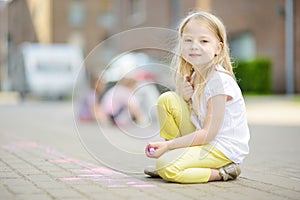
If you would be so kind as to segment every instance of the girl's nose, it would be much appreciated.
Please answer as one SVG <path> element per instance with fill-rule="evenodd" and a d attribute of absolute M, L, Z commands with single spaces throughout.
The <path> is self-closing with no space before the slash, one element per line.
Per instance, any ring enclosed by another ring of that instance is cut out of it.
<path fill-rule="evenodd" d="M 200 47 L 200 46 L 197 42 L 193 41 L 191 47 L 191 49 L 199 49 Z"/>

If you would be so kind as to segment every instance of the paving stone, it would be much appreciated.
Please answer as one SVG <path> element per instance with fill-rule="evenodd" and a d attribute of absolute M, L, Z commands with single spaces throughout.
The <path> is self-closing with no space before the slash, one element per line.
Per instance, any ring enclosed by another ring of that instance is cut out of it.
<path fill-rule="evenodd" d="M 7 123 L 0 125 L 0 199 L 8 200 L 13 199 L 81 199 L 108 199 L 170 199 L 174 200 L 191 199 L 226 200 L 279 199 L 298 200 L 300 196 L 300 168 L 298 156 L 300 152 L 298 143 L 300 139 L 299 132 L 300 125 L 283 124 L 279 126 L 267 124 L 251 124 L 252 137 L 250 146 L 251 152 L 242 167 L 242 175 L 236 181 L 222 182 L 215 182 L 204 184 L 176 184 L 157 179 L 148 178 L 142 174 L 132 174 L 120 173 L 111 169 L 88 156 L 87 152 L 83 151 L 82 145 L 78 140 L 78 136 L 74 131 L 74 124 L 56 125 L 47 115 L 46 110 L 58 114 L 53 114 L 58 121 L 67 116 L 71 119 L 73 115 L 69 104 L 39 102 L 25 105 L 16 105 L 9 109 L 0 109 L 0 122 L 5 119 Z M 125 165 L 134 167 L 137 163 L 133 162 L 128 163 L 127 158 L 117 157 L 116 161 L 120 166 Z M 84 131 L 91 133 L 97 132 L 97 125 L 86 125 Z M 29 116 L 38 116 L 42 114 L 47 121 L 40 121 L 36 123 L 36 119 Z M 105 128 L 110 131 L 116 131 L 116 129 Z M 101 145 L 103 141 L 97 141 L 97 145 Z M 61 117 L 59 113 L 66 113 Z M 104 152 L 109 156 L 109 152 Z"/>

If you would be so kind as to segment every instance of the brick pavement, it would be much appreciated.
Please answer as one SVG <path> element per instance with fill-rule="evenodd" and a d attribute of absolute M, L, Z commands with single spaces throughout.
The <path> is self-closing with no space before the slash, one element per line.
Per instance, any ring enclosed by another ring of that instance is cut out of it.
<path fill-rule="evenodd" d="M 19 140 L 15 141 L 11 141 L 1 146 L 1 159 L 0 166 L 2 191 L 7 195 L 19 199 L 97 199 L 105 197 L 117 199 L 120 195 L 112 190 L 108 192 L 109 188 L 151 188 L 156 187 L 155 185 L 101 166 L 72 158 L 64 155 L 52 148 L 33 142 Z M 12 134 L 4 134 L 4 137 L 17 138 Z"/>
<path fill-rule="evenodd" d="M 242 166 L 242 175 L 238 180 L 227 182 L 216 182 L 205 184 L 179 184 L 167 183 L 159 179 L 148 178 L 141 173 L 124 173 L 109 168 L 86 156 L 70 136 L 59 135 L 68 130 L 73 131 L 72 123 L 68 124 L 62 119 L 72 115 L 69 111 L 63 112 L 70 106 L 45 105 L 41 103 L 30 105 L 17 105 L 9 107 L 0 107 L 0 199 L 144 199 L 255 199 L 300 199 L 300 161 L 297 155 L 300 153 L 298 142 L 300 138 L 299 131 L 300 125 L 283 124 L 279 126 L 255 124 L 254 120 L 250 126 L 252 131 L 251 148 L 251 153 Z M 27 113 L 39 113 L 44 110 L 45 106 L 55 113 L 59 113 L 62 118 L 53 118 L 53 124 L 63 120 L 64 127 L 46 128 L 51 130 L 43 136 L 33 135 L 38 132 L 44 131 L 43 117 L 39 117 L 40 123 L 28 125 L 28 120 L 15 118 L 20 115 L 31 116 Z M 90 130 L 95 126 L 88 126 Z M 29 130 L 33 134 L 26 134 Z M 22 125 L 28 129 L 24 130 Z M 21 110 L 22 114 L 18 114 Z"/>

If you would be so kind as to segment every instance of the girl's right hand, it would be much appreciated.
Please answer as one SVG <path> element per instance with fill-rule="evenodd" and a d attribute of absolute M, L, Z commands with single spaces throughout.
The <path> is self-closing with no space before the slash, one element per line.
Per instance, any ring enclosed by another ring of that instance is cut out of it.
<path fill-rule="evenodd" d="M 168 142 L 166 141 L 162 141 L 164 142 L 152 142 L 147 145 L 145 149 L 145 153 L 147 157 L 152 158 L 158 158 L 162 155 L 167 151 L 168 151 Z M 156 151 L 153 152 L 150 152 L 149 149 L 152 148 Z"/>
<path fill-rule="evenodd" d="M 182 90 L 182 92 L 184 100 L 188 102 L 191 98 L 194 92 L 194 88 L 192 83 L 190 81 L 190 76 L 186 75 L 185 74 L 184 78 Z"/>

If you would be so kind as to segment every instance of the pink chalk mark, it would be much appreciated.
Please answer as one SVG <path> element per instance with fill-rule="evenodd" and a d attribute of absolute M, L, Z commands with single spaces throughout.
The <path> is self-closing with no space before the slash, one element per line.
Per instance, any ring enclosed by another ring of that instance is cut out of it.
<path fill-rule="evenodd" d="M 71 163 L 79 166 L 87 168 L 79 171 L 84 172 L 88 174 L 80 174 L 74 177 L 61 178 L 61 180 L 66 181 L 78 181 L 85 180 L 100 181 L 106 183 L 107 187 L 114 188 L 122 188 L 130 186 L 140 188 L 152 188 L 157 186 L 149 184 L 143 184 L 143 182 L 127 181 L 127 183 L 124 179 L 124 182 L 120 184 L 120 180 L 125 177 L 129 177 L 127 175 L 104 167 L 99 167 L 96 165 L 69 158 L 58 152 L 54 149 L 46 146 L 40 145 L 33 141 L 26 141 L 22 142 L 16 142 L 10 143 L 6 145 L 0 147 L 3 148 L 13 150 L 20 150 L 24 148 L 40 148 L 40 150 L 44 150 L 47 154 L 56 159 L 49 160 L 49 162 L 60 163 Z M 10 133 L 1 133 L 10 137 L 15 136 L 16 140 L 20 138 Z M 113 179 L 109 178 L 105 178 L 104 175 L 110 176 L 113 175 L 119 175 Z M 114 185 L 114 181 L 119 182 Z"/>
<path fill-rule="evenodd" d="M 142 188 L 150 188 L 157 187 L 155 185 L 147 184 L 142 184 L 138 185 L 133 185 L 133 187 Z"/>
<path fill-rule="evenodd" d="M 127 186 L 125 185 L 109 185 L 106 187 L 113 188 L 123 188 Z"/>
<path fill-rule="evenodd" d="M 99 173 L 103 175 L 125 175 L 123 174 L 113 170 L 111 170 L 107 168 L 101 167 L 97 167 L 99 168 L 95 168 L 80 170 L 81 172 L 94 173 Z"/>
<path fill-rule="evenodd" d="M 29 147 L 33 148 L 31 147 L 38 147 L 39 146 L 36 142 L 32 142 L 28 141 L 30 142 L 20 142 L 14 143 L 15 145 L 21 148 L 25 148 Z"/>
<path fill-rule="evenodd" d="M 132 185 L 136 184 L 137 183 L 133 181 L 130 181 L 125 184 Z"/>
<path fill-rule="evenodd" d="M 49 162 L 58 163 L 73 163 L 77 160 L 66 158 L 62 158 L 64 159 L 57 159 L 49 160 Z"/>
<path fill-rule="evenodd" d="M 82 174 L 77 176 L 84 177 L 103 177 L 103 175 L 99 174 Z"/>
<path fill-rule="evenodd" d="M 69 181 L 75 181 L 82 180 L 82 178 L 74 177 L 71 177 L 67 178 L 63 178 L 60 180 Z"/>
<path fill-rule="evenodd" d="M 12 143 L 11 143 L 7 145 L 2 146 L 2 148 L 10 150 L 14 150 L 26 148 L 35 148 L 40 146 L 35 142 L 14 142 Z"/>

